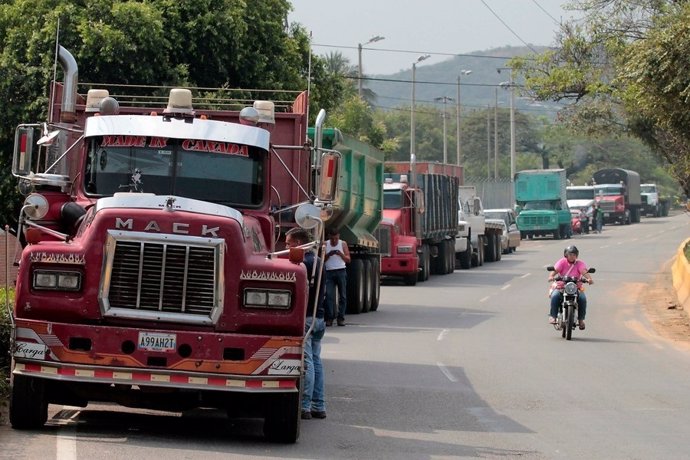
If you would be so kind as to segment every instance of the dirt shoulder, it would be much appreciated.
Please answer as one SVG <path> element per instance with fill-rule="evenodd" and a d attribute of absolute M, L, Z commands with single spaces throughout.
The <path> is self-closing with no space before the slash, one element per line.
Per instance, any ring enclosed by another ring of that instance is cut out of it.
<path fill-rule="evenodd" d="M 640 300 L 641 306 L 656 333 L 667 340 L 684 345 L 690 345 L 690 318 L 688 314 L 678 302 L 676 293 L 674 289 L 670 265 L 656 275 L 652 283 L 641 293 Z"/>

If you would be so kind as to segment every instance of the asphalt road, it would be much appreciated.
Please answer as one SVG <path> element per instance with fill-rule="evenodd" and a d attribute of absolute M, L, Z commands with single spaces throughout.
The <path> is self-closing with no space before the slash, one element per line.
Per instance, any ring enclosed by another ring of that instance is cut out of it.
<path fill-rule="evenodd" d="M 295 445 L 274 445 L 262 440 L 259 420 L 229 420 L 214 412 L 171 414 L 97 405 L 81 410 L 51 405 L 50 421 L 43 431 L 21 432 L 0 425 L 0 458 L 117 459 L 271 458 L 322 459 L 447 459 L 455 458 L 684 459 L 690 455 L 690 352 L 686 346 L 657 336 L 639 301 L 658 272 L 667 270 L 678 246 L 690 233 L 690 216 L 683 214 L 644 221 L 638 225 L 606 227 L 604 233 L 579 236 L 567 241 L 544 239 L 524 241 L 516 253 L 479 268 L 436 277 L 414 287 L 392 284 L 383 285 L 379 312 L 347 317 L 348 326 L 328 328 L 322 351 L 327 375 L 328 419 L 303 421 L 300 441 Z M 594 285 L 587 289 L 589 302 L 586 331 L 576 330 L 572 341 L 565 341 L 547 322 L 548 304 L 545 266 L 553 264 L 567 244 L 576 244 L 584 261 L 597 268 Z"/>

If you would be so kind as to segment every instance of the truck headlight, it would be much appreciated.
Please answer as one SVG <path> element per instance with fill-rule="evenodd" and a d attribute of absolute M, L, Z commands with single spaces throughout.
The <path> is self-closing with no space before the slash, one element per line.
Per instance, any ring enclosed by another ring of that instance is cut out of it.
<path fill-rule="evenodd" d="M 405 254 L 412 253 L 413 251 L 413 249 L 411 245 L 399 245 L 401 246 L 397 246 L 397 252 L 400 254 Z"/>
<path fill-rule="evenodd" d="M 32 288 L 39 290 L 55 290 L 76 291 L 80 290 L 81 286 L 82 276 L 81 272 L 69 271 L 41 270 L 35 270 L 33 274 L 33 279 Z"/>
<path fill-rule="evenodd" d="M 286 290 L 273 290 L 248 288 L 244 290 L 244 306 L 248 308 L 260 308 L 283 309 L 289 309 L 291 306 L 291 292 Z"/>

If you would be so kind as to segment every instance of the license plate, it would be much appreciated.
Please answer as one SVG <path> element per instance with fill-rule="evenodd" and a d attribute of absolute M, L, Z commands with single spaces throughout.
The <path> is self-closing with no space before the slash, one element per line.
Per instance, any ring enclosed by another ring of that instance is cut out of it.
<path fill-rule="evenodd" d="M 138 348 L 141 350 L 154 351 L 176 351 L 176 334 L 157 333 L 145 332 L 139 332 Z"/>

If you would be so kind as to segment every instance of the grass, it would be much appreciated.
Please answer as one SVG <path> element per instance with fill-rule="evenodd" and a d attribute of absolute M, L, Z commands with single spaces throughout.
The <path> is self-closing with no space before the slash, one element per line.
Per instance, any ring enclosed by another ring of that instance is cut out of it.
<path fill-rule="evenodd" d="M 686 258 L 690 263 L 690 244 L 686 244 L 685 248 L 684 249 L 684 253 Z"/>

